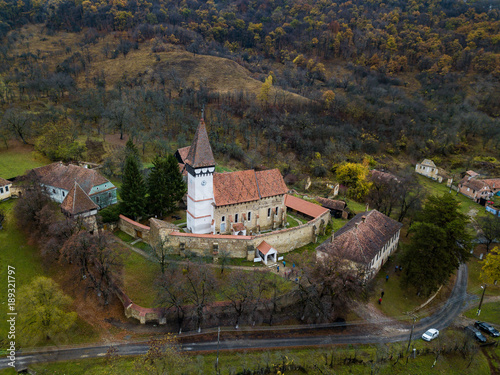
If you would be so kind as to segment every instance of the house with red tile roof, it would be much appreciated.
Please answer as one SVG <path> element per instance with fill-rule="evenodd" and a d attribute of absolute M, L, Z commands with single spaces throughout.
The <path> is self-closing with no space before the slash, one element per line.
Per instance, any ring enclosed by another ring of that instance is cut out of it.
<path fill-rule="evenodd" d="M 318 259 L 331 255 L 343 256 L 354 264 L 362 267 L 366 270 L 368 277 L 374 276 L 392 253 L 397 249 L 402 224 L 381 213 L 376 210 L 372 210 L 358 214 L 334 234 L 330 239 L 326 241 L 317 248 L 317 253 Z"/>
<path fill-rule="evenodd" d="M 286 223 L 286 216 L 285 195 L 288 189 L 279 170 L 275 169 L 260 171 L 251 170 L 221 173 L 215 173 L 215 163 L 204 120 L 201 119 L 191 146 L 179 149 L 175 154 L 180 164 L 184 164 L 183 170 L 187 171 L 187 229 L 193 233 L 200 234 L 248 234 L 281 227 Z"/>
<path fill-rule="evenodd" d="M 458 191 L 464 195 L 477 202 L 478 202 L 483 198 L 483 202 L 500 191 L 500 178 L 488 179 L 478 179 L 479 175 L 475 172 L 471 171 L 467 171 L 465 177 L 459 182 L 458 187 Z"/>

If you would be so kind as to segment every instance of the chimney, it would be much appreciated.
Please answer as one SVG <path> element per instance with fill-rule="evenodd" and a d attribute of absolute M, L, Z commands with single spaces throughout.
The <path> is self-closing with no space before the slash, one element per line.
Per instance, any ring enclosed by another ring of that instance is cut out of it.
<path fill-rule="evenodd" d="M 333 243 L 334 242 L 334 238 L 335 234 L 334 235 L 333 231 L 330 239 L 330 243 Z"/>
<path fill-rule="evenodd" d="M 366 213 L 369 209 L 369 205 L 370 204 L 366 203 Z"/>

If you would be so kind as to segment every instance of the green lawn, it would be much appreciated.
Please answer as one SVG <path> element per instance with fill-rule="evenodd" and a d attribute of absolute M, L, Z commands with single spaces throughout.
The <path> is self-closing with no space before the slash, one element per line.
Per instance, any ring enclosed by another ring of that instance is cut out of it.
<path fill-rule="evenodd" d="M 406 313 L 417 307 L 426 301 L 426 297 L 419 297 L 412 291 L 407 291 L 401 288 L 400 281 L 401 270 L 395 273 L 394 268 L 395 261 L 389 261 L 380 271 L 375 278 L 374 292 L 370 297 L 370 301 L 382 312 L 386 315 L 399 319 L 406 320 L 410 318 Z M 377 304 L 383 290 L 384 293 L 383 299 L 381 305 Z M 386 275 L 389 274 L 389 280 L 386 282 Z"/>
<path fill-rule="evenodd" d="M 2 149 L 0 152 L 0 177 L 5 178 L 10 178 L 22 175 L 28 170 L 45 165 L 50 163 L 50 161 L 42 155 L 37 152 L 33 151 L 32 147 L 17 147 L 14 149 Z"/>
<path fill-rule="evenodd" d="M 464 315 L 469 318 L 474 319 L 485 321 L 492 324 L 500 325 L 500 303 L 498 302 L 483 303 L 481 308 L 481 312 L 479 317 L 476 316 L 478 306 L 480 305 L 478 300 L 478 304 L 473 308 L 467 311 Z"/>
<path fill-rule="evenodd" d="M 143 307 L 153 307 L 156 296 L 156 291 L 154 287 L 155 279 L 160 275 L 160 265 L 157 263 L 147 259 L 124 246 L 120 246 L 117 243 L 117 251 L 120 251 L 124 268 L 123 271 L 123 283 L 124 291 L 133 302 Z"/>
<path fill-rule="evenodd" d="M 129 243 L 134 241 L 135 239 L 135 238 L 120 230 L 118 230 L 114 232 L 115 237 L 116 236 L 125 242 Z"/>
<path fill-rule="evenodd" d="M 451 194 L 460 204 L 460 208 L 463 213 L 466 214 L 472 209 L 477 210 L 477 215 L 481 216 L 485 216 L 487 215 L 486 211 L 484 207 L 476 203 L 472 200 L 457 192 L 452 189 Z M 450 188 L 446 186 L 446 182 L 439 183 L 423 176 L 418 175 L 418 180 L 421 186 L 425 188 L 429 194 L 441 196 L 444 194 L 450 194 Z"/>
<path fill-rule="evenodd" d="M 468 293 L 475 294 L 479 296 L 481 295 L 483 291 L 481 287 L 483 284 L 480 279 L 480 272 L 482 265 L 482 261 L 474 257 L 472 257 L 467 264 L 468 266 Z M 495 296 L 500 295 L 500 285 L 488 285 L 484 295 L 491 296 Z"/>
<path fill-rule="evenodd" d="M 4 229 L 0 231 L 0 274 L 6 279 L 8 265 L 9 266 L 15 267 L 15 281 L 16 291 L 24 285 L 30 282 L 34 277 L 41 276 L 54 277 L 60 269 L 47 271 L 42 264 L 42 260 L 36 247 L 28 244 L 23 232 L 19 230 L 15 224 L 13 213 L 13 209 L 17 200 L 13 199 L 0 203 L 0 207 L 6 214 L 6 221 L 4 224 Z M 94 341 L 98 338 L 97 332 L 86 322 L 78 318 L 76 324 L 68 334 L 68 341 L 75 344 Z M 8 327 L 6 319 L 0 319 L 0 343 L 7 337 L 6 332 Z M 6 301 L 6 297 L 7 288 L 0 288 L 0 301 Z M 54 342 L 47 342 L 46 345 L 54 345 Z"/>
<path fill-rule="evenodd" d="M 431 374 L 455 375 L 468 374 L 483 375 L 490 374 L 490 370 L 487 360 L 481 351 L 477 352 L 468 368 L 469 359 L 458 353 L 440 355 L 433 367 L 436 356 L 432 353 L 419 355 L 415 358 L 403 358 L 396 363 L 397 353 L 403 349 L 403 344 L 392 344 L 388 345 L 365 345 L 353 346 L 341 345 L 316 348 L 272 350 L 263 351 L 219 352 L 219 368 L 222 375 L 241 373 L 245 370 L 255 371 L 261 374 L 261 369 L 270 368 L 270 372 L 262 372 L 273 374 L 283 373 L 289 375 L 297 375 L 306 373 L 310 375 L 329 374 L 398 374 L 424 375 Z M 127 375 L 142 372 L 133 367 L 137 357 L 111 359 L 101 358 L 49 364 L 41 364 L 30 366 L 39 374 L 103 375 L 110 373 Z M 216 353 L 189 356 L 189 362 L 181 369 L 177 368 L 173 369 L 168 373 L 173 375 L 182 373 L 191 374 L 214 374 L 214 365 L 217 355 Z M 418 339 L 414 346 L 419 350 L 424 350 L 435 347 L 434 343 L 425 343 Z M 289 369 L 280 372 L 279 365 L 298 365 L 303 367 L 305 371 Z M 358 363 L 349 365 L 343 364 L 344 360 L 356 358 Z M 5 374 L 16 374 L 9 370 L 0 373 Z M 333 368 L 329 366 L 333 355 Z M 379 361 L 372 361 L 378 357 L 384 359 Z M 224 332 L 220 337 L 224 341 Z M 451 338 L 449 347 L 453 345 Z M 443 336 L 447 336 L 445 331 Z"/>
<path fill-rule="evenodd" d="M 36 276 L 48 276 L 42 266 L 40 257 L 36 248 L 27 244 L 25 236 L 16 226 L 13 215 L 13 209 L 17 200 L 13 199 L 0 203 L 0 209 L 6 213 L 6 220 L 3 225 L 4 229 L 0 231 L 0 273 L 4 281 L 7 282 L 7 266 L 15 267 L 15 281 L 16 290 L 28 283 Z M 6 319 L 0 319 L 0 343 L 6 336 L 7 324 Z M 0 300 L 4 303 L 7 299 L 7 288 L 5 284 L 5 287 L 0 288 Z"/>

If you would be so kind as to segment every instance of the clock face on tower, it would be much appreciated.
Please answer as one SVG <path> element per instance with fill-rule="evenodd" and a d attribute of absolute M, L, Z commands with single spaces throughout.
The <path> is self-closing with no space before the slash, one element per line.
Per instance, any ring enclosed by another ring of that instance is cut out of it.
<path fill-rule="evenodd" d="M 202 180 L 201 183 L 202 186 L 205 186 L 207 184 L 206 180 Z"/>

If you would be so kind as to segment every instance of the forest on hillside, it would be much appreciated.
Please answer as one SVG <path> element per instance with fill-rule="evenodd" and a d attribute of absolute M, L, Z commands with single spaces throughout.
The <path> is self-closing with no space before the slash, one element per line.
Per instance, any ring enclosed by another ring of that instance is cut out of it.
<path fill-rule="evenodd" d="M 167 152 L 189 144 L 204 105 L 212 144 L 219 160 L 235 160 L 245 167 L 276 166 L 286 173 L 328 177 L 342 161 L 361 161 L 365 154 L 372 155 L 381 167 L 395 169 L 398 159 L 414 162 L 426 156 L 451 169 L 475 168 L 487 174 L 500 173 L 499 153 L 500 137 L 500 15 L 497 3 L 490 1 L 413 0 L 371 1 L 282 0 L 224 1 L 78 1 L 64 0 L 7 2 L 0 3 L 0 93 L 1 109 L 0 136 L 5 146 L 12 137 L 33 145 L 53 160 L 89 159 L 106 162 L 108 174 L 120 174 L 119 156 L 104 152 L 97 136 L 116 131 L 131 135 L 144 151 Z M 162 64 L 164 53 L 173 49 L 186 51 L 195 56 L 209 55 L 232 60 L 248 70 L 253 78 L 264 83 L 257 94 L 244 89 L 222 92 L 201 77 L 196 84 L 182 79 L 181 73 Z M 114 80 L 95 67 L 98 61 L 129 60 L 145 49 L 155 59 L 147 73 L 125 74 Z M 27 40 L 23 28 L 32 24 L 43 24 L 39 42 L 54 38 L 54 48 L 49 52 L 39 49 L 38 44 Z M 78 33 L 73 45 L 56 41 L 61 32 Z"/>

